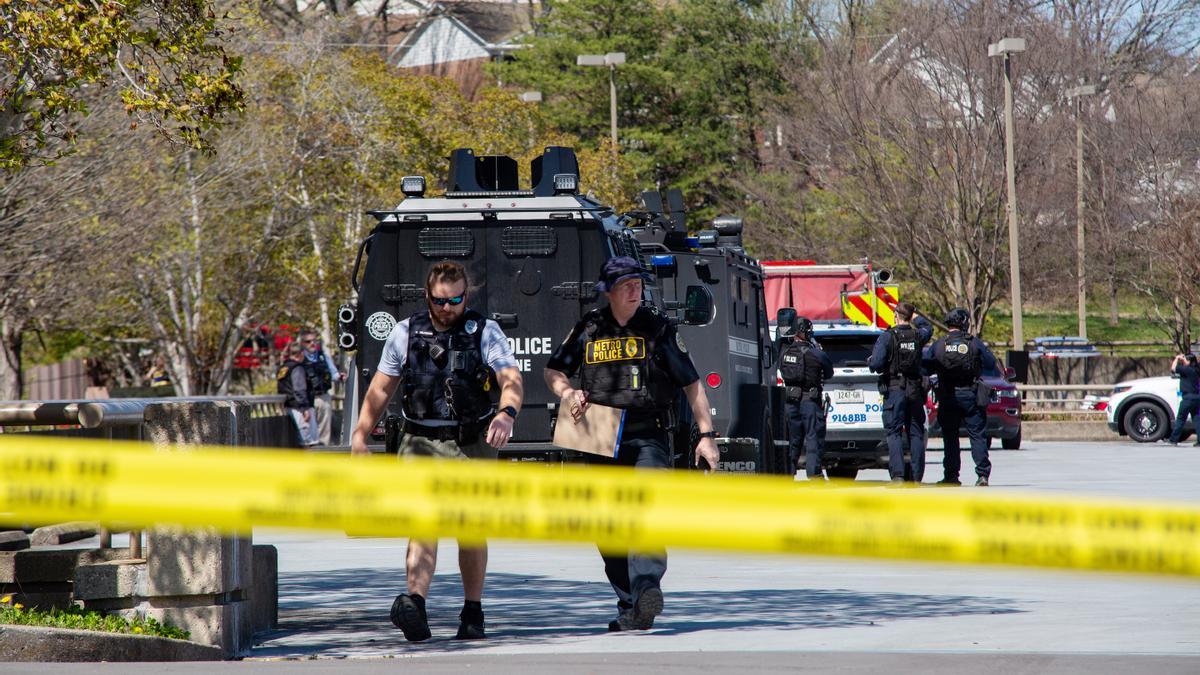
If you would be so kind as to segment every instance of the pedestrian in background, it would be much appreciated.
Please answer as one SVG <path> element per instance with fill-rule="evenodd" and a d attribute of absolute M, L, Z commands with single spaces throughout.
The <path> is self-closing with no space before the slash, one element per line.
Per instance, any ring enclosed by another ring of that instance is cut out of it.
<path fill-rule="evenodd" d="M 1198 367 L 1196 354 L 1184 354 L 1174 356 L 1171 366 L 1172 373 L 1179 376 L 1179 389 L 1181 398 L 1168 443 L 1177 444 L 1182 440 L 1183 429 L 1189 417 L 1193 419 L 1193 426 L 1195 426 L 1195 420 L 1200 417 L 1200 367 Z M 1197 430 L 1197 437 L 1195 445 L 1200 446 L 1200 430 Z"/>
<path fill-rule="evenodd" d="M 896 324 L 878 337 L 868 362 L 870 371 L 880 373 L 879 390 L 883 400 L 883 418 L 889 452 L 889 471 L 892 482 L 897 484 L 905 482 L 904 442 L 907 435 L 910 458 L 911 474 L 907 480 L 920 484 L 924 473 L 926 444 L 926 414 L 925 407 L 927 390 L 925 373 L 922 363 L 922 356 L 925 345 L 932 338 L 932 326 L 928 320 L 917 314 L 913 303 L 901 302 L 895 308 Z"/>
<path fill-rule="evenodd" d="M 619 448 L 614 459 L 597 457 L 593 462 L 648 469 L 673 468 L 670 435 L 675 426 L 671 411 L 681 389 L 693 414 L 699 436 L 695 452 L 697 467 L 702 460 L 715 471 L 719 458 L 709 404 L 684 341 L 665 316 L 642 305 L 644 284 L 649 274 L 630 256 L 610 258 L 602 266 L 596 289 L 604 293 L 608 304 L 585 314 L 550 358 L 544 371 L 545 383 L 559 400 L 571 402 L 570 416 L 577 421 L 590 403 L 626 410 Z M 667 569 L 666 551 L 601 551 L 606 575 L 618 598 L 618 616 L 608 624 L 609 632 L 650 629 L 663 608 L 661 581 Z M 578 373 L 578 389 L 568 379 Z"/>
<path fill-rule="evenodd" d="M 340 372 L 331 356 L 323 350 L 321 338 L 314 331 L 306 331 L 301 336 L 301 343 L 305 351 L 305 370 L 310 382 L 309 386 L 314 395 L 314 405 L 320 445 L 328 446 L 331 442 L 332 397 L 331 390 L 334 383 L 345 379 L 345 374 Z"/>
<path fill-rule="evenodd" d="M 807 317 L 799 316 L 794 319 L 791 341 L 781 348 L 779 370 L 785 386 L 785 408 L 789 433 L 789 468 L 795 473 L 802 448 L 806 459 L 805 469 L 808 479 L 823 477 L 822 454 L 824 446 L 826 408 L 823 396 L 823 382 L 833 375 L 833 366 L 830 358 L 813 339 L 813 324 Z"/>
<path fill-rule="evenodd" d="M 299 432 L 301 445 L 306 448 L 314 446 L 318 443 L 317 423 L 313 403 L 313 393 L 310 389 L 305 360 L 304 350 L 301 344 L 292 341 L 287 347 L 284 354 L 284 361 L 277 371 L 277 392 L 285 396 L 284 406 L 296 425 Z"/>
<path fill-rule="evenodd" d="M 402 405 L 405 421 L 397 452 L 400 457 L 424 456 L 441 458 L 496 460 L 499 449 L 507 445 L 523 399 L 523 382 L 513 351 L 498 323 L 467 307 L 469 281 L 465 267 L 457 262 L 439 262 L 430 269 L 425 286 L 427 308 L 398 323 L 387 338 L 378 368 L 365 395 L 350 446 L 353 455 L 369 454 L 367 439 L 398 387 L 403 386 Z M 437 560 L 438 541 L 409 540 L 406 561 L 406 592 L 395 597 L 389 617 L 410 642 L 431 638 L 426 603 Z M 465 597 L 456 639 L 485 639 L 482 599 L 488 555 L 486 543 L 471 546 L 459 541 L 459 565 Z M 498 410 L 493 406 L 489 393 L 493 376 L 500 389 Z"/>

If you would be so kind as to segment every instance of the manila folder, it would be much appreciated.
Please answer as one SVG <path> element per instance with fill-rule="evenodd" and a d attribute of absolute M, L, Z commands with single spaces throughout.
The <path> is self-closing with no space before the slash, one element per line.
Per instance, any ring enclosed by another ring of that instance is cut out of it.
<path fill-rule="evenodd" d="M 573 421 L 570 411 L 570 403 L 564 399 L 560 402 L 553 440 L 554 445 L 562 448 L 609 457 L 615 457 L 620 444 L 624 421 L 625 410 L 589 403 L 578 423 Z"/>

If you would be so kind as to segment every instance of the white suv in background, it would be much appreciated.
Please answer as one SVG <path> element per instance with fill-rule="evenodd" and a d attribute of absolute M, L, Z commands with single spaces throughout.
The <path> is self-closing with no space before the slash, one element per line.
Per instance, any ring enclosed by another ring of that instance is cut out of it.
<path fill-rule="evenodd" d="M 1107 423 L 1110 429 L 1122 435 L 1127 435 L 1135 441 L 1149 443 L 1168 437 L 1181 399 L 1178 377 L 1163 376 L 1123 381 L 1115 385 L 1107 403 Z M 1190 419 L 1185 425 L 1185 438 L 1193 431 L 1193 424 Z"/>

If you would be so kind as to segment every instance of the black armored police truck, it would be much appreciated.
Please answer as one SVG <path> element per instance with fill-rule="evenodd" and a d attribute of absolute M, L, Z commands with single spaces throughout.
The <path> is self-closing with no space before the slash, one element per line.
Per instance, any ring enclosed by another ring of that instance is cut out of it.
<path fill-rule="evenodd" d="M 689 238 L 684 221 L 683 200 L 677 191 L 643 193 L 644 210 L 621 214 L 579 193 L 579 168 L 572 149 L 551 146 L 531 162 L 532 187 L 520 188 L 517 162 L 508 156 L 477 156 L 468 148 L 451 153 L 447 189 L 442 197 L 427 197 L 424 177 L 404 177 L 401 188 L 405 198 L 395 209 L 371 212 L 377 224 L 360 246 L 351 281 L 355 297 L 339 309 L 339 347 L 357 351 L 354 374 L 348 381 L 345 421 L 346 438 L 355 424 L 361 401 L 378 365 L 384 344 L 394 324 L 426 308 L 423 281 L 430 265 L 449 259 L 466 265 L 471 281 L 469 305 L 504 328 L 525 380 L 524 402 L 509 445 L 500 454 L 514 460 L 561 460 L 567 452 L 550 445 L 558 401 L 542 383 L 542 372 L 551 354 L 582 315 L 603 301 L 594 284 L 604 259 L 631 255 L 652 273 L 643 302 L 675 322 L 697 368 L 709 399 L 722 457 L 718 470 L 736 472 L 785 472 L 776 442 L 781 415 L 765 307 L 761 266 L 742 251 L 740 219 L 719 218 L 711 229 Z M 697 437 L 685 402 L 680 397 L 674 441 L 677 465 L 689 465 Z M 399 401 L 393 399 L 375 435 L 393 452 L 402 417 Z"/>

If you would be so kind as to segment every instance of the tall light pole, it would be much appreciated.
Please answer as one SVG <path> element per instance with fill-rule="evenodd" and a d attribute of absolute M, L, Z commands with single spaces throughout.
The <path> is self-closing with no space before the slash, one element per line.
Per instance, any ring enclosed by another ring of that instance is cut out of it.
<path fill-rule="evenodd" d="M 615 77 L 616 66 L 626 63 L 626 54 L 622 52 L 614 52 L 601 55 L 595 54 L 585 54 L 577 56 L 577 66 L 589 66 L 608 67 L 610 71 L 610 115 L 611 137 L 614 150 L 617 146 L 617 111 Z"/>
<path fill-rule="evenodd" d="M 1004 69 L 1006 167 L 1007 179 L 1007 202 L 1010 254 L 1011 298 L 1013 314 L 1013 350 L 1024 351 L 1019 256 L 1019 243 L 1017 213 L 1015 194 L 1015 172 L 1013 136 L 1013 109 L 1010 54 L 1025 52 L 1025 41 L 1021 38 L 1005 38 L 988 46 L 989 57 L 1002 56 Z"/>
<path fill-rule="evenodd" d="M 1081 85 L 1067 90 L 1066 95 L 1075 102 L 1076 131 L 1077 206 L 1077 262 L 1078 304 L 1078 330 L 1081 337 L 1087 338 L 1086 299 L 1086 286 L 1084 208 L 1083 130 L 1082 109 L 1082 97 L 1096 94 L 1095 85 Z"/>

